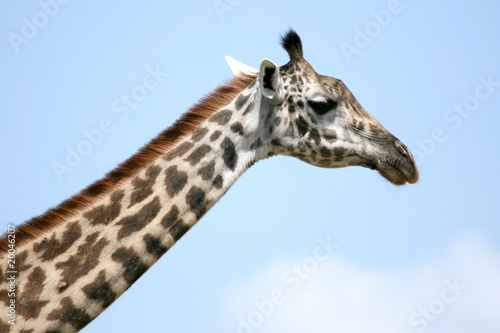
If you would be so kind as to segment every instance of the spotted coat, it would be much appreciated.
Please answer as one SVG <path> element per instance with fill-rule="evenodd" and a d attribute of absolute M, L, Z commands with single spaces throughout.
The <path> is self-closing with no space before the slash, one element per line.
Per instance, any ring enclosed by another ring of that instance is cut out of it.
<path fill-rule="evenodd" d="M 409 150 L 363 109 L 341 80 L 318 75 L 302 57 L 302 45 L 296 33 L 291 30 L 283 39 L 283 45 L 292 58 L 286 66 L 278 67 L 268 61 L 263 62 L 259 75 L 243 75 L 223 86 L 196 105 L 175 124 L 150 143 L 136 155 L 77 196 L 20 227 L 16 261 L 18 276 L 16 299 L 18 319 L 15 327 L 6 322 L 7 314 L 0 312 L 0 332 L 77 332 L 88 324 L 122 294 L 188 231 L 226 192 L 242 173 L 257 161 L 278 154 L 290 155 L 317 166 L 336 167 L 359 165 L 378 170 L 382 175 L 395 184 L 417 181 L 418 174 Z M 4 312 L 10 301 L 8 295 L 7 241 L 5 237 L 0 243 L 0 307 Z"/>

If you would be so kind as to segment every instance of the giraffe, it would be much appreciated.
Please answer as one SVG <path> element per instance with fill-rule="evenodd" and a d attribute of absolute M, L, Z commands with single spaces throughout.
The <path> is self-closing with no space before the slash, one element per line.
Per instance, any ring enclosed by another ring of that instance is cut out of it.
<path fill-rule="evenodd" d="M 315 166 L 330 168 L 361 166 L 376 170 L 395 186 L 418 181 L 418 171 L 409 149 L 366 112 L 342 81 L 316 73 L 304 58 L 301 39 L 294 30 L 289 30 L 280 40 L 291 60 L 281 68 L 268 59 L 263 59 L 259 72 L 228 58 L 235 77 L 219 87 L 196 104 L 177 121 L 135 154 L 101 179 L 56 207 L 18 227 L 15 232 L 17 284 L 15 290 L 16 326 L 11 325 L 5 310 L 10 304 L 8 277 L 12 268 L 7 268 L 8 234 L 0 240 L 0 307 L 0 332 L 77 332 L 87 325 L 121 295 L 190 229 L 226 192 L 242 173 L 258 161 L 276 155 L 292 156 Z"/>

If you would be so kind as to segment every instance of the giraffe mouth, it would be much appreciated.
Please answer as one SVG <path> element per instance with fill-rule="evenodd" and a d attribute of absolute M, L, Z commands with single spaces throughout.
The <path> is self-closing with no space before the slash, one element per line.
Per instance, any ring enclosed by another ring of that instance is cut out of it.
<path fill-rule="evenodd" d="M 400 159 L 376 160 L 365 158 L 359 155 L 355 155 L 362 158 L 362 162 L 356 163 L 360 166 L 368 168 L 372 170 L 376 170 L 386 179 L 390 182 L 395 185 L 403 185 L 407 183 L 413 184 L 418 181 L 418 172 L 414 163 L 412 159 L 410 163 Z"/>
<path fill-rule="evenodd" d="M 418 172 L 413 160 L 409 164 L 407 161 L 400 159 L 390 159 L 387 161 L 378 161 L 373 164 L 375 168 L 382 176 L 395 185 L 403 185 L 407 183 L 413 184 L 418 181 Z"/>

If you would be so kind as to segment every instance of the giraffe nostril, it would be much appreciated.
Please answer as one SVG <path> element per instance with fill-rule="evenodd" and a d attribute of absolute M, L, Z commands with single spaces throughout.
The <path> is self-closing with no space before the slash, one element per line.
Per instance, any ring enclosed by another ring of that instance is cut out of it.
<path fill-rule="evenodd" d="M 398 140 L 398 141 L 395 142 L 395 145 L 397 149 L 403 156 L 408 157 L 410 156 L 408 149 L 403 143 Z"/>

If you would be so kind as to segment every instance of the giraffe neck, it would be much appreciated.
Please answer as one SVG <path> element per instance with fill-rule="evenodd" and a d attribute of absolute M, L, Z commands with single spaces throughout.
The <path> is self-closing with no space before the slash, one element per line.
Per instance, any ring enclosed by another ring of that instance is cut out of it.
<path fill-rule="evenodd" d="M 75 332 L 82 328 L 99 314 L 126 290 L 171 247 L 218 201 L 245 170 L 258 160 L 268 156 L 264 146 L 258 120 L 263 116 L 257 84 L 250 84 L 228 104 L 220 108 L 177 141 L 170 149 L 147 164 L 132 177 L 126 179 L 88 206 L 47 232 L 22 245 L 18 250 L 19 292 L 17 296 L 17 329 L 32 329 L 36 332 L 54 331 Z M 0 286 L 0 295 L 4 295 L 3 289 L 8 287 L 5 283 Z M 2 322 L 4 316 L 0 320 L 0 328 L 11 329 Z M 0 298 L 2 309 L 9 300 Z"/>

